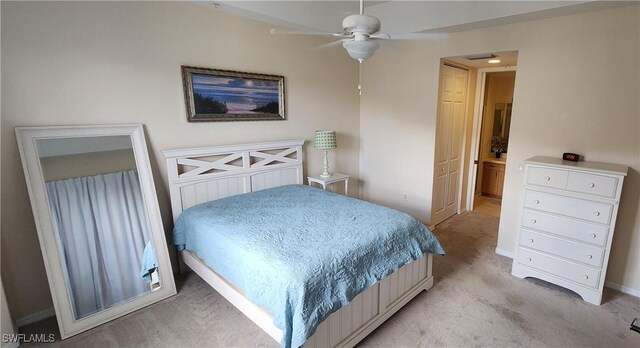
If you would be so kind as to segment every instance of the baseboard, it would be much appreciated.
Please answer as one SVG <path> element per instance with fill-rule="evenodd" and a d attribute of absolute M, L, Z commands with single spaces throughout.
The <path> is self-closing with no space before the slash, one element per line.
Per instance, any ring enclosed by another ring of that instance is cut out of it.
<path fill-rule="evenodd" d="M 617 290 L 626 294 L 628 294 L 636 297 L 640 297 L 640 290 L 638 290 L 618 284 L 606 281 L 605 283 L 605 287 L 612 289 Z"/>
<path fill-rule="evenodd" d="M 496 247 L 495 252 L 498 254 L 502 256 L 504 256 L 513 259 L 515 255 L 514 254 L 513 252 L 509 252 L 503 249 L 497 248 Z"/>
<path fill-rule="evenodd" d="M 55 311 L 53 307 L 40 311 L 18 318 L 15 322 L 16 327 L 19 328 L 39 321 L 55 316 Z"/>

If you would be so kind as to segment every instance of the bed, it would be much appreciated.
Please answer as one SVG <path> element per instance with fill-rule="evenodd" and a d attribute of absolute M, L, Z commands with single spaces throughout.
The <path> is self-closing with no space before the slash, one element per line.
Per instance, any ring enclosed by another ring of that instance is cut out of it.
<path fill-rule="evenodd" d="M 432 287 L 433 279 L 431 272 L 432 256 L 423 251 L 443 253 L 438 241 L 427 230 L 424 234 L 407 232 L 398 247 L 393 240 L 403 238 L 401 229 L 391 231 L 381 227 L 360 225 L 374 218 L 383 225 L 396 220 L 412 229 L 425 227 L 413 219 L 397 211 L 302 185 L 303 140 L 165 151 L 177 243 L 186 248 L 180 251 L 182 266 L 191 269 L 281 345 L 285 347 L 303 345 L 307 347 L 354 346 L 419 293 Z M 319 234 L 322 239 L 330 228 L 322 225 L 325 210 L 328 215 L 334 204 L 333 215 L 352 214 L 341 218 L 350 224 L 335 229 L 348 235 L 349 244 L 340 240 L 341 235 L 333 235 L 338 253 L 318 243 L 305 251 L 305 244 Z M 355 261 L 363 249 L 372 256 L 359 266 Z M 283 219 L 301 210 L 308 215 L 274 223 L 276 217 Z M 318 265 L 323 271 L 322 277 L 309 282 Z M 323 263 L 308 259 L 328 259 L 329 255 L 333 260 Z M 341 276 L 351 270 L 359 277 Z M 360 248 L 350 247 L 351 242 L 368 246 Z M 291 259 L 293 263 L 283 266 L 280 260 Z M 367 228 L 368 234 L 358 234 L 358 228 Z M 270 250 L 282 250 L 276 257 L 272 257 Z M 318 202 L 326 202 L 327 208 L 318 207 Z M 201 232 L 214 227 L 217 233 Z M 385 237 L 382 244 L 375 233 Z M 362 221 L 350 223 L 360 216 Z"/>

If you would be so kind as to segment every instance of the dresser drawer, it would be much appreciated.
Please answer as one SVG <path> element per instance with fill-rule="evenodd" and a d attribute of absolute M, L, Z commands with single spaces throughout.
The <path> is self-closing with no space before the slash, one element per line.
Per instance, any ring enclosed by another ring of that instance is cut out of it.
<path fill-rule="evenodd" d="M 528 267 L 534 268 L 552 275 L 558 276 L 577 283 L 594 288 L 598 288 L 598 284 L 601 271 L 588 266 L 581 265 L 568 261 L 562 260 L 558 258 L 521 247 L 519 247 L 517 259 L 518 263 Z"/>
<path fill-rule="evenodd" d="M 522 226 L 528 228 L 546 232 L 584 242 L 593 244 L 604 247 L 607 241 L 607 237 L 608 227 L 591 223 L 551 215 L 527 209 L 524 209 L 523 214 Z"/>
<path fill-rule="evenodd" d="M 566 170 L 561 170 L 548 168 L 534 167 L 529 167 L 527 174 L 527 184 L 534 185 L 552 188 L 562 189 L 566 188 L 568 173 Z"/>
<path fill-rule="evenodd" d="M 554 213 L 604 224 L 609 224 L 611 215 L 613 209 L 613 205 L 568 197 L 529 190 L 525 190 L 525 207 Z"/>
<path fill-rule="evenodd" d="M 567 188 L 568 190 L 600 196 L 614 198 L 616 194 L 617 184 L 618 180 L 615 178 L 600 175 L 575 172 L 570 171 L 568 175 Z"/>
<path fill-rule="evenodd" d="M 568 240 L 534 232 L 522 228 L 520 235 L 520 245 L 526 247 L 583 263 L 599 268 L 601 268 L 604 255 L 604 249 L 593 246 L 587 245 L 577 242 L 573 242 Z"/>

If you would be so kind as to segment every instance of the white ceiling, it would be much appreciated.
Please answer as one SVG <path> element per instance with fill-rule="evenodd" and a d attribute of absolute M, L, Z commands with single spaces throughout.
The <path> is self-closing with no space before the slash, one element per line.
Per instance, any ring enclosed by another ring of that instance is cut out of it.
<path fill-rule="evenodd" d="M 612 1 L 407 1 L 396 0 L 392 1 L 365 1 L 365 13 L 378 17 L 382 24 L 382 30 L 388 33 L 401 33 L 427 31 L 437 31 L 452 32 L 569 14 L 624 5 L 626 2 Z M 351 0 L 337 1 L 223 1 L 205 1 L 201 4 L 223 11 L 277 25 L 305 31 L 336 32 L 341 30 L 342 19 L 349 14 L 359 13 L 359 2 Z"/>

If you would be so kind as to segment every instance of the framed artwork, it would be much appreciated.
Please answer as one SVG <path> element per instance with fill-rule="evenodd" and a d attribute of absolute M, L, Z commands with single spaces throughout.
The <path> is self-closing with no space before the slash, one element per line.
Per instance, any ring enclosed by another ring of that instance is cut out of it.
<path fill-rule="evenodd" d="M 194 67 L 181 66 L 188 122 L 217 121 L 248 121 L 271 120 L 285 120 L 284 85 L 284 76 L 269 75 Z"/>

